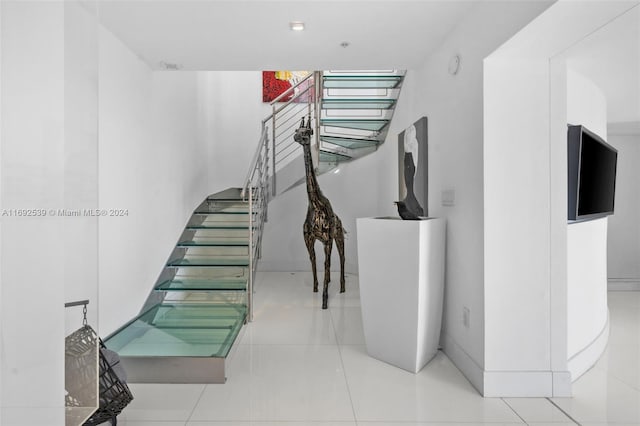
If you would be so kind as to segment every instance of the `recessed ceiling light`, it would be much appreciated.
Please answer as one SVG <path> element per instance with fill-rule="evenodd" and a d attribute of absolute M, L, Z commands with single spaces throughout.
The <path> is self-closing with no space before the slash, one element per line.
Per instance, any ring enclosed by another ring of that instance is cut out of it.
<path fill-rule="evenodd" d="M 294 31 L 302 31 L 305 29 L 305 25 L 304 22 L 300 21 L 291 21 L 289 25 L 290 25 L 290 29 Z"/>

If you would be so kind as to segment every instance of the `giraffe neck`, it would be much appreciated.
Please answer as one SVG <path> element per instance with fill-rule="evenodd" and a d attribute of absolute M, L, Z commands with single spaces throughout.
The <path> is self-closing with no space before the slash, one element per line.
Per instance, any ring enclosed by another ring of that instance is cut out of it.
<path fill-rule="evenodd" d="M 313 165 L 311 154 L 310 145 L 303 145 L 304 156 L 304 160 L 306 175 L 306 181 L 307 191 L 310 202 L 317 201 L 320 195 L 321 195 L 321 191 L 316 177 Z"/>

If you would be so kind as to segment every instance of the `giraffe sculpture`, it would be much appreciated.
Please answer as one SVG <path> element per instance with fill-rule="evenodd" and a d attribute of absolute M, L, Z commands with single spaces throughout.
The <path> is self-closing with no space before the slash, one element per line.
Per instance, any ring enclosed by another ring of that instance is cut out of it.
<path fill-rule="evenodd" d="M 315 241 L 320 240 L 324 246 L 325 256 L 325 265 L 322 301 L 322 309 L 328 309 L 328 287 L 330 280 L 330 263 L 333 241 L 335 240 L 340 258 L 340 293 L 345 292 L 344 255 L 344 232 L 341 221 L 333 211 L 330 201 L 321 192 L 315 173 L 311 155 L 310 140 L 313 133 L 311 126 L 311 118 L 309 117 L 305 126 L 304 116 L 299 128 L 295 130 L 294 140 L 303 146 L 306 177 L 306 184 L 309 203 L 307 214 L 303 227 L 304 240 L 309 254 L 312 268 L 314 284 L 313 291 L 318 293 L 318 283 L 316 266 Z"/>

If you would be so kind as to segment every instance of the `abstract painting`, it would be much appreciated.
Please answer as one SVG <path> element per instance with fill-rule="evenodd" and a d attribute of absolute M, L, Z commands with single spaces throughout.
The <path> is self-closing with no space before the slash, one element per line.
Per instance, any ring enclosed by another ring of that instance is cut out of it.
<path fill-rule="evenodd" d="M 284 92 L 293 87 L 310 74 L 310 71 L 262 71 L 263 87 L 263 102 L 269 103 L 273 101 Z M 297 94 L 293 91 L 278 101 L 286 102 L 292 99 Z"/>

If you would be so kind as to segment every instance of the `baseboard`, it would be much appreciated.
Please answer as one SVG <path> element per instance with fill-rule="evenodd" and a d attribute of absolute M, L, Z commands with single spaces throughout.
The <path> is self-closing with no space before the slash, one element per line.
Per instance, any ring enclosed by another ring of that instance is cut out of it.
<path fill-rule="evenodd" d="M 454 364 L 481 395 L 485 397 L 564 397 L 571 396 L 571 374 L 567 371 L 485 371 L 476 362 L 450 335 L 443 333 L 442 343 L 444 352 Z"/>
<path fill-rule="evenodd" d="M 608 291 L 640 291 L 640 278 L 609 278 L 608 281 Z"/>
<path fill-rule="evenodd" d="M 457 343 L 450 335 L 443 333 L 442 339 L 444 352 L 447 356 L 481 395 L 483 394 L 484 385 L 483 376 L 483 370 L 469 354 L 461 347 Z"/>
<path fill-rule="evenodd" d="M 599 359 L 606 348 L 609 336 L 610 327 L 609 318 L 609 314 L 607 314 L 607 320 L 603 328 L 596 338 L 584 348 L 568 359 L 568 367 L 573 381 L 577 380 L 580 376 L 589 370 Z"/>
<path fill-rule="evenodd" d="M 553 375 L 551 371 L 484 371 L 484 397 L 549 397 L 553 396 Z"/>

